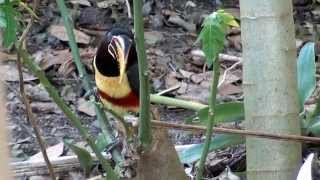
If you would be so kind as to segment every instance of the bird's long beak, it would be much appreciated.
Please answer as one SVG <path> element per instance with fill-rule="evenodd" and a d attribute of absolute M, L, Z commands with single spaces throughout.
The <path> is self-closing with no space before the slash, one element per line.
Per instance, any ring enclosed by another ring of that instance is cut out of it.
<path fill-rule="evenodd" d="M 124 38 L 121 36 L 115 36 L 114 35 L 113 40 L 116 46 L 117 60 L 119 63 L 119 70 L 120 72 L 119 83 L 121 83 L 125 75 L 125 72 L 128 60 L 128 57 L 132 43 L 129 39 Z"/>

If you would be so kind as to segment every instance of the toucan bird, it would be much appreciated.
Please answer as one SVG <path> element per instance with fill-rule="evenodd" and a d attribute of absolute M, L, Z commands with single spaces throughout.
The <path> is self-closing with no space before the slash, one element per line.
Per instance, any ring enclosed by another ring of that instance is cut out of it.
<path fill-rule="evenodd" d="M 97 92 L 102 102 L 106 108 L 111 110 L 121 116 L 128 112 L 138 112 L 139 108 L 139 85 L 138 60 L 134 40 L 133 34 L 128 30 L 120 28 L 112 28 L 103 38 L 98 48 L 93 61 L 93 66 L 95 73 L 95 80 L 97 88 Z"/>

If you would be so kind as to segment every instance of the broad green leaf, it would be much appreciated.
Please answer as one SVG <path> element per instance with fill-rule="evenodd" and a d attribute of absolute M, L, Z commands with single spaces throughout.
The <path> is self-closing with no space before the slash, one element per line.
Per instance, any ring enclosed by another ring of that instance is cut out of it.
<path fill-rule="evenodd" d="M 0 28 L 6 28 L 7 26 L 6 19 L 2 16 L 1 15 L 1 11 L 0 13 Z"/>
<path fill-rule="evenodd" d="M 227 122 L 238 122 L 244 119 L 244 104 L 239 102 L 229 102 L 231 103 L 227 103 L 217 104 L 216 107 L 215 121 L 216 123 Z M 207 125 L 208 119 L 208 107 L 207 107 L 198 111 L 196 117 L 192 117 L 192 119 L 187 119 L 186 122 L 189 123 L 200 125 Z"/>
<path fill-rule="evenodd" d="M 217 135 L 212 139 L 209 150 L 211 151 L 225 148 L 229 146 L 236 145 L 243 143 L 244 143 L 245 138 L 242 137 L 238 135 L 230 135 L 220 134 L 222 135 Z M 189 164 L 194 162 L 200 159 L 204 144 L 203 143 L 201 144 L 196 144 L 184 150 L 178 152 L 179 157 L 181 162 L 185 164 Z"/>
<path fill-rule="evenodd" d="M 93 161 L 91 156 L 89 152 L 81 147 L 78 146 L 72 143 L 70 140 L 64 139 L 64 143 L 76 154 L 81 166 L 84 170 L 86 177 L 90 172 L 91 168 L 93 164 Z"/>
<path fill-rule="evenodd" d="M 107 139 L 106 139 L 104 134 L 102 133 L 100 133 L 97 138 L 95 142 L 96 146 L 97 145 L 99 152 L 101 152 L 106 148 L 108 144 Z"/>
<path fill-rule="evenodd" d="M 307 42 L 302 48 L 299 54 L 297 65 L 297 72 L 298 78 L 297 76 L 298 82 L 298 89 L 300 104 L 302 108 L 304 103 L 310 96 L 311 96 L 316 86 L 316 69 L 315 56 L 315 52 L 314 50 L 315 44 L 311 42 Z"/>
<path fill-rule="evenodd" d="M 17 22 L 16 22 L 14 14 L 15 14 L 15 11 L 11 2 L 7 0 L 6 0 L 1 8 L 5 18 L 7 26 L 4 28 L 3 39 L 3 45 L 6 47 L 8 47 L 15 42 L 16 38 L 16 30 Z"/>
<path fill-rule="evenodd" d="M 227 29 L 228 26 L 238 26 L 238 25 L 233 16 L 230 14 L 222 10 L 218 10 L 218 11 L 213 13 L 206 17 L 202 25 L 202 29 L 196 42 L 202 41 L 202 49 L 206 57 L 208 66 L 212 66 L 213 63 L 215 59 L 222 50 L 224 46 L 225 33 Z"/>

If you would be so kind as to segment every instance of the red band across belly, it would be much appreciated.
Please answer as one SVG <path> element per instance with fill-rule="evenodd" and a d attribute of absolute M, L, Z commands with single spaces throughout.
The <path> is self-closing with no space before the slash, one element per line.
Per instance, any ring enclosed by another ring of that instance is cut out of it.
<path fill-rule="evenodd" d="M 98 93 L 100 97 L 109 102 L 112 104 L 119 106 L 126 107 L 138 107 L 139 105 L 139 99 L 137 95 L 133 92 L 132 91 L 127 95 L 123 97 L 117 98 L 112 97 L 108 95 L 108 94 L 104 92 L 99 89 L 98 88 Z"/>

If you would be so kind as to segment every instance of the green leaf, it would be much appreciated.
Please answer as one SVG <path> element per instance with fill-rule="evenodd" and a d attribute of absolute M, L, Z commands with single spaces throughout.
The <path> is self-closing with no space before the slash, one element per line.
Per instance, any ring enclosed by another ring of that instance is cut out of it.
<path fill-rule="evenodd" d="M 3 3 L 1 7 L 7 25 L 5 29 L 4 27 L 3 40 L 3 45 L 6 47 L 8 47 L 13 44 L 16 40 L 16 35 L 17 27 L 16 29 L 17 23 L 14 16 L 15 12 L 15 11 L 11 2 L 7 0 Z"/>
<path fill-rule="evenodd" d="M 238 26 L 238 23 L 237 23 L 232 15 L 222 10 L 218 10 L 217 12 L 213 12 L 213 13 L 206 17 L 202 25 L 202 29 L 197 40 L 195 41 L 197 42 L 201 41 L 202 43 L 202 49 L 206 57 L 208 66 L 211 67 L 214 61 L 218 55 L 223 49 L 224 45 L 225 34 L 228 26 Z"/>
<path fill-rule="evenodd" d="M 102 133 L 100 133 L 97 138 L 95 142 L 95 144 L 96 144 L 99 151 L 100 152 L 101 152 L 106 148 L 109 143 L 107 141 L 107 139 L 106 139 L 104 134 Z"/>
<path fill-rule="evenodd" d="M 320 117 L 319 115 L 315 117 L 314 116 L 314 120 L 313 118 L 311 123 L 310 121 L 310 124 L 307 125 L 307 134 L 311 133 L 316 136 L 320 136 Z"/>
<path fill-rule="evenodd" d="M 244 118 L 244 104 L 239 102 L 229 102 L 231 103 L 227 103 L 217 104 L 216 107 L 215 121 L 216 123 L 227 122 L 238 122 L 243 120 Z M 197 116 L 192 118 L 193 119 L 187 119 L 187 121 L 185 122 L 200 125 L 207 125 L 208 119 L 208 107 L 205 107 L 197 112 Z"/>
<path fill-rule="evenodd" d="M 4 13 L 1 7 L 0 8 L 0 28 L 6 28 L 7 26 L 7 24 Z"/>
<path fill-rule="evenodd" d="M 64 139 L 64 143 L 76 154 L 81 166 L 84 170 L 86 176 L 89 175 L 91 168 L 93 164 L 93 161 L 91 156 L 89 152 L 81 147 L 78 146 L 71 142 L 70 140 Z"/>
<path fill-rule="evenodd" d="M 241 137 L 243 136 L 235 135 L 230 135 L 220 134 L 222 135 L 217 135 L 211 140 L 209 151 L 226 148 L 226 147 L 239 144 L 244 143 L 245 138 Z M 185 164 L 189 164 L 194 162 L 200 159 L 204 144 L 203 143 L 201 144 L 196 144 L 181 151 L 178 151 L 178 154 L 181 162 Z"/>
<path fill-rule="evenodd" d="M 304 103 L 310 96 L 311 96 L 316 86 L 316 69 L 315 56 L 315 52 L 314 50 L 315 44 L 311 42 L 307 42 L 302 48 L 299 54 L 297 65 L 297 72 L 298 78 L 297 76 L 298 82 L 298 89 L 300 104 L 302 108 Z"/>

